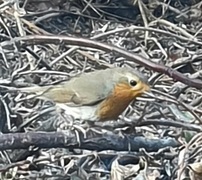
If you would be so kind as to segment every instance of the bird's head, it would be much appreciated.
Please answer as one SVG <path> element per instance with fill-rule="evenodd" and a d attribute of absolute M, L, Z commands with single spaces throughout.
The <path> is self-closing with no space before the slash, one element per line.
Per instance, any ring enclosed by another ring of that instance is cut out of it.
<path fill-rule="evenodd" d="M 134 99 L 134 98 L 139 96 L 145 92 L 150 90 L 150 88 L 146 77 L 141 73 L 140 72 L 133 69 L 127 68 L 118 68 L 116 74 L 114 74 L 115 84 L 115 88 L 118 88 L 120 92 L 126 92 L 123 94 L 127 94 L 126 93 L 129 95 Z"/>

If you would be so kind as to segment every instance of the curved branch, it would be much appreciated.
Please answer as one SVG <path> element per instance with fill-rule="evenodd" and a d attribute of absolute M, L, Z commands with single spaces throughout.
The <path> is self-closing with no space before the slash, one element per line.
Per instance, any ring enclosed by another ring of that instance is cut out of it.
<path fill-rule="evenodd" d="M 119 135 L 108 131 L 102 134 L 93 132 L 89 130 L 86 133 L 87 138 L 85 138 L 81 135 L 78 142 L 76 135 L 73 131 L 68 130 L 61 132 L 35 132 L 21 133 L 1 134 L 0 139 L 0 150 L 13 149 L 28 149 L 30 146 L 42 148 L 67 148 L 72 149 L 76 148 L 101 151 L 105 150 L 128 151 L 129 147 L 133 151 L 139 151 L 140 148 L 144 148 L 148 151 L 157 151 L 162 148 L 170 146 L 172 147 L 176 147 L 180 145 L 174 138 L 150 139 L 141 136 L 131 135 Z"/>
<path fill-rule="evenodd" d="M 30 35 L 32 36 L 17 37 L 15 38 L 11 41 L 5 41 L 1 43 L 2 48 L 8 48 L 10 49 L 14 44 L 12 43 L 17 43 L 18 45 L 22 47 L 26 47 L 28 45 L 39 44 L 37 43 L 46 44 L 58 44 L 65 43 L 69 45 L 73 45 L 82 46 L 100 49 L 108 52 L 112 52 L 117 53 L 121 56 L 125 57 L 129 60 L 139 64 L 147 68 L 158 72 L 163 73 L 171 77 L 176 80 L 180 81 L 189 86 L 195 87 L 201 89 L 202 87 L 202 81 L 198 79 L 191 79 L 179 72 L 167 66 L 161 65 L 162 64 L 157 64 L 141 56 L 117 47 L 93 40 L 82 38 L 63 36 L 56 36 L 36 35 Z"/>

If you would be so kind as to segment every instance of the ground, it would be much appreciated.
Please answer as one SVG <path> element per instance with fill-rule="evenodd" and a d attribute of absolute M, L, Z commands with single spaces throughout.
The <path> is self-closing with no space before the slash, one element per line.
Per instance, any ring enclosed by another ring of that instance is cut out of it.
<path fill-rule="evenodd" d="M 25 1 L 1 1 L 0 6 L 1 14 L 0 53 L 1 57 L 0 64 L 0 129 L 2 133 L 0 140 L 1 157 L 0 164 L 0 171 L 1 179 L 93 179 L 109 179 L 114 180 L 129 179 L 160 179 L 164 180 L 173 179 L 188 179 L 197 180 L 201 179 L 202 169 L 201 155 L 202 133 L 202 59 L 202 2 L 198 0 L 178 0 L 162 1 L 158 0 L 108 1 L 65 0 L 39 1 L 29 0 Z M 117 121 L 101 122 L 93 124 L 74 120 L 66 114 L 51 101 L 33 98 L 33 94 L 22 93 L 19 88 L 37 85 L 42 86 L 55 84 L 69 79 L 82 73 L 108 68 L 114 66 L 127 66 L 139 70 L 147 76 L 151 89 L 150 95 L 144 95 L 133 102 Z"/>

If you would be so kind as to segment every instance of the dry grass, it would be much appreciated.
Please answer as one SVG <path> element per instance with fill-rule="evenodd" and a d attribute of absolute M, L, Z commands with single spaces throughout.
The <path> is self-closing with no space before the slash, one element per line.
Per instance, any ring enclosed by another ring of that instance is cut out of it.
<path fill-rule="evenodd" d="M 31 0 L 21 1 L 0 1 L 0 14 L 0 57 L 0 129 L 2 133 L 0 160 L 0 172 L 1 179 L 104 179 L 120 180 L 125 179 L 175 179 L 181 180 L 185 178 L 200 179 L 202 147 L 201 133 L 202 129 L 202 41 L 202 3 L 198 0 L 172 0 L 165 3 L 159 0 L 151 1 L 136 0 L 130 1 L 99 1 L 73 0 L 35 1 Z M 139 69 L 148 77 L 154 95 L 149 98 L 141 97 L 131 105 L 119 120 L 115 122 L 98 123 L 93 127 L 76 121 L 56 109 L 52 102 L 33 99 L 23 93 L 8 91 L 8 87 L 18 87 L 38 85 L 50 85 L 70 78 L 80 73 L 106 68 L 113 66 L 128 66 Z M 64 132 L 64 141 L 60 144 L 63 134 L 52 136 L 51 132 Z M 36 132 L 36 136 L 30 137 L 30 133 Z M 44 139 L 43 143 L 39 145 L 39 140 Z M 46 133 L 39 137 L 41 131 Z M 3 136 L 8 132 L 10 136 Z"/>

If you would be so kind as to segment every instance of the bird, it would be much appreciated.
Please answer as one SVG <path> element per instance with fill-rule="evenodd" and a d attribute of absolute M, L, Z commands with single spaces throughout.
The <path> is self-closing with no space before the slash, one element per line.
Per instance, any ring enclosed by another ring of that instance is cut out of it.
<path fill-rule="evenodd" d="M 146 77 L 140 72 L 131 68 L 127 67 L 112 67 L 114 68 L 109 68 L 81 74 L 81 75 L 74 77 L 67 81 L 60 82 L 59 84 L 44 86 L 38 86 L 18 88 L 18 90 L 24 93 L 30 93 L 34 94 L 36 98 L 53 101 L 68 114 L 72 116 L 76 119 L 91 121 L 100 121 L 117 120 L 122 113 L 135 98 L 141 96 L 145 92 L 151 90 Z"/>

